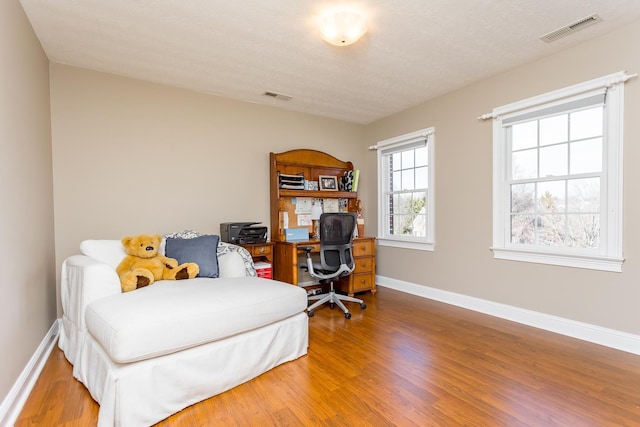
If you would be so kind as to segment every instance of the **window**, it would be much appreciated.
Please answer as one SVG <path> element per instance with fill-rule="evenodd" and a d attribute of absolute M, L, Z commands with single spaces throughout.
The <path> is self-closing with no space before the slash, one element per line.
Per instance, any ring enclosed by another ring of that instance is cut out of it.
<path fill-rule="evenodd" d="M 434 174 L 433 165 L 434 139 L 433 127 L 379 142 L 374 148 L 378 149 L 379 203 L 379 212 L 378 240 L 381 245 L 427 250 L 433 250 L 433 222 L 434 218 L 433 191 Z"/>
<path fill-rule="evenodd" d="M 495 258 L 613 271 L 622 271 L 622 138 L 624 81 L 630 77 L 624 73 L 612 75 L 494 109 L 494 209 L 493 250 Z"/>

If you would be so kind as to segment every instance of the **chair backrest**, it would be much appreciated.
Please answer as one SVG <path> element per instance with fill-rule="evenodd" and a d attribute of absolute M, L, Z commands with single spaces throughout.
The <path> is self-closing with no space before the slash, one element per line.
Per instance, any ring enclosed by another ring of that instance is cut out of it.
<path fill-rule="evenodd" d="M 345 265 L 351 270 L 354 264 L 352 252 L 352 242 L 356 224 L 356 213 L 323 213 L 320 218 L 320 259 L 322 269 L 326 271 L 336 271 L 340 269 L 341 265 Z"/>

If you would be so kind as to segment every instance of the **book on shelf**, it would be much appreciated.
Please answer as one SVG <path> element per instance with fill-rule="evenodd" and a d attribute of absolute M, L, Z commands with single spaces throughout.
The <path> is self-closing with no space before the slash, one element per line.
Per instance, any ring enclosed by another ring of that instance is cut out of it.
<path fill-rule="evenodd" d="M 352 192 L 357 192 L 358 187 L 359 175 L 359 171 L 357 168 L 353 173 L 353 181 Z"/>

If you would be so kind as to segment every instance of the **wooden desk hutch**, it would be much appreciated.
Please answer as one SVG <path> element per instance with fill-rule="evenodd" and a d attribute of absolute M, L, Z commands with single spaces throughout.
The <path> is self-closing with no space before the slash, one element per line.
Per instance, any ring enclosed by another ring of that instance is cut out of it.
<path fill-rule="evenodd" d="M 356 212 L 357 192 L 280 189 L 278 173 L 290 175 L 303 174 L 306 180 L 317 181 L 320 175 L 343 177 L 345 171 L 353 170 L 353 163 L 341 161 L 330 155 L 319 151 L 306 149 L 298 149 L 280 153 L 270 153 L 270 220 L 271 240 L 273 244 L 273 278 L 297 285 L 300 266 L 298 259 L 304 252 L 298 246 L 315 246 L 314 252 L 319 250 L 319 240 L 313 240 L 298 242 L 286 242 L 282 221 L 283 213 L 286 212 L 292 227 L 297 227 L 296 222 L 295 205 L 291 200 L 298 197 L 346 199 L 348 212 Z M 354 272 L 335 283 L 336 288 L 352 296 L 357 292 L 367 291 L 376 292 L 375 277 L 375 241 L 373 237 L 360 236 L 354 240 L 353 254 L 356 266 Z M 312 226 L 308 226 L 310 236 L 312 233 Z"/>

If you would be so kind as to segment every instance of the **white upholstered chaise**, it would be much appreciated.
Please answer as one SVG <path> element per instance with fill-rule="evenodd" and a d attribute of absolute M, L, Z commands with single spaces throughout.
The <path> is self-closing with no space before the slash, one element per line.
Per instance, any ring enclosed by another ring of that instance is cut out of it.
<path fill-rule="evenodd" d="M 308 318 L 304 311 L 307 305 L 306 292 L 301 288 L 277 281 L 247 276 L 238 252 L 229 252 L 219 257 L 221 278 L 199 278 L 177 281 L 162 281 L 132 292 L 122 293 L 115 267 L 123 256 L 120 241 L 84 241 L 81 249 L 84 255 L 74 255 L 64 261 L 61 280 L 61 295 L 63 314 L 59 345 L 73 366 L 73 375 L 85 385 L 100 406 L 98 426 L 149 426 L 192 404 L 227 390 L 251 379 L 278 365 L 306 354 L 308 345 Z"/>

